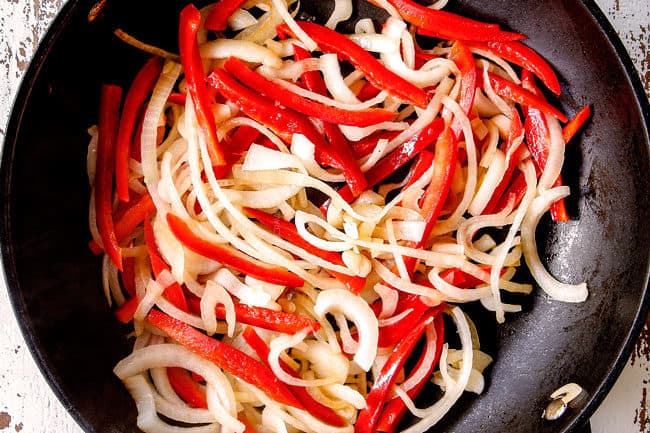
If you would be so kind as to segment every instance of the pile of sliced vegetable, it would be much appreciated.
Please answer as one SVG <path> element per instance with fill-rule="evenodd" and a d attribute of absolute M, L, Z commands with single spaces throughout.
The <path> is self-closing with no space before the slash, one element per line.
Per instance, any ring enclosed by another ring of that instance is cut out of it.
<path fill-rule="evenodd" d="M 492 359 L 480 350 L 476 327 L 458 305 L 479 300 L 501 323 L 522 306 L 502 302 L 501 293 L 530 294 L 533 285 L 512 280 L 523 258 L 539 286 L 553 299 L 579 303 L 587 298 L 586 284 L 561 284 L 542 266 L 534 235 L 540 217 L 549 210 L 557 223 L 570 221 L 563 198 L 570 194 L 561 177 L 565 148 L 591 115 L 588 106 L 570 120 L 545 97 L 562 91 L 550 64 L 522 42 L 525 36 L 441 10 L 444 0 L 427 7 L 408 0 L 372 0 L 390 16 L 385 22 L 357 20 L 354 34 L 338 33 L 335 26 L 353 15 L 352 0 L 337 0 L 326 24 L 294 20 L 300 4 L 292 0 L 222 0 L 199 11 L 191 3 L 179 14 L 179 55 L 145 44 L 119 30 L 117 36 L 152 54 L 125 92 L 115 84 L 102 86 L 98 126 L 91 128 L 87 170 L 92 191 L 89 216 L 93 252 L 103 255 L 103 288 L 119 322 L 133 325 L 134 351 L 114 368 L 137 403 L 139 428 L 147 432 L 394 432 L 405 418 L 405 432 L 424 432 L 440 420 L 465 391 L 481 393 L 484 387 L 483 372 Z M 424 388 L 436 389 L 440 399 L 421 409 L 413 402 Z M 444 334 L 459 333 L 460 347 L 450 348 Z"/>

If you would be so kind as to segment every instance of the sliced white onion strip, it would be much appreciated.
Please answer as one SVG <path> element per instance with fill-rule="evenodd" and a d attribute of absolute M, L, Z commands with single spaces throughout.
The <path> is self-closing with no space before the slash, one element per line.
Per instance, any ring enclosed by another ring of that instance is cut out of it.
<path fill-rule="evenodd" d="M 336 54 L 330 53 L 324 54 L 319 58 L 320 67 L 326 86 L 328 90 L 335 100 L 351 104 L 359 104 L 360 102 L 344 81 Z"/>
<path fill-rule="evenodd" d="M 334 0 L 334 9 L 325 24 L 326 27 L 333 29 L 335 29 L 338 23 L 346 20 L 350 18 L 352 14 L 353 10 L 352 0 Z"/>
<path fill-rule="evenodd" d="M 293 33 L 304 45 L 308 51 L 313 51 L 317 49 L 317 45 L 302 29 L 296 22 L 289 12 L 285 0 L 271 0 L 273 4 L 274 8 Z"/>
<path fill-rule="evenodd" d="M 382 303 L 382 309 L 378 317 L 380 319 L 384 319 L 393 316 L 396 309 L 399 296 L 398 291 L 384 285 L 377 283 L 372 289 L 380 296 Z"/>
<path fill-rule="evenodd" d="M 545 268 L 541 262 L 537 250 L 537 246 L 535 236 L 537 225 L 542 215 L 550 208 L 551 204 L 561 198 L 566 197 L 569 193 L 569 188 L 565 186 L 550 189 L 544 192 L 533 201 L 521 225 L 521 235 L 523 251 L 526 262 L 533 277 L 540 286 L 551 298 L 565 302 L 584 302 L 588 296 L 588 291 L 585 283 L 574 285 L 562 283 L 556 280 Z"/>
<path fill-rule="evenodd" d="M 354 357 L 355 363 L 365 371 L 367 371 L 371 368 L 377 353 L 378 335 L 378 324 L 377 319 L 367 303 L 361 298 L 346 290 L 337 289 L 323 291 L 319 293 L 314 309 L 315 312 L 319 318 L 324 319 L 326 313 L 342 313 L 346 318 L 354 323 L 357 329 L 359 341 L 359 348 Z"/>
<path fill-rule="evenodd" d="M 212 335 L 217 332 L 217 326 L 216 307 L 219 303 L 225 307 L 225 319 L 228 326 L 227 335 L 232 338 L 235 329 L 236 319 L 233 300 L 223 287 L 210 280 L 206 282 L 204 294 L 200 302 L 201 317 L 204 323 L 207 334 Z"/>

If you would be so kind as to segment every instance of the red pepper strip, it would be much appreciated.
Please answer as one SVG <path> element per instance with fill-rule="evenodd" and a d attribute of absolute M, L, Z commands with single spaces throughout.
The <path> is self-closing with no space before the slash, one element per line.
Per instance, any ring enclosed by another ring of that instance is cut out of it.
<path fill-rule="evenodd" d="M 210 159 L 213 165 L 220 166 L 225 163 L 224 155 L 216 133 L 216 127 L 208 90 L 205 84 L 206 79 L 197 41 L 197 35 L 201 22 L 201 17 L 199 11 L 193 4 L 189 4 L 182 10 L 180 15 L 179 42 L 180 56 L 186 79 L 188 94 L 191 98 L 199 127 L 207 146 Z M 220 10 L 219 6 L 212 9 Z"/>
<path fill-rule="evenodd" d="M 395 113 L 387 110 L 375 108 L 353 111 L 331 106 L 305 98 L 292 92 L 252 70 L 244 62 L 231 56 L 224 64 L 225 69 L 247 86 L 267 97 L 273 99 L 278 103 L 304 114 L 333 124 L 364 127 L 391 120 L 395 117 Z"/>
<path fill-rule="evenodd" d="M 198 254 L 221 263 L 240 272 L 270 283 L 280 285 L 291 287 L 301 287 L 304 283 L 302 279 L 296 275 L 282 268 L 270 265 L 250 257 L 234 248 L 224 245 L 213 243 L 202 238 L 193 231 L 186 222 L 176 215 L 169 213 L 167 216 L 167 222 L 172 232 L 179 241 L 191 250 Z"/>
<path fill-rule="evenodd" d="M 244 433 L 259 433 L 258 431 L 250 422 L 245 416 L 241 415 L 237 419 L 244 424 L 245 428 L 243 432 Z"/>
<path fill-rule="evenodd" d="M 351 142 L 350 145 L 353 153 L 356 158 L 361 158 L 366 156 L 372 153 L 377 145 L 380 139 L 385 139 L 390 140 L 398 135 L 400 133 L 397 131 L 378 131 L 366 137 L 365 137 L 358 141 Z"/>
<path fill-rule="evenodd" d="M 577 133 L 584 125 L 591 116 L 591 108 L 589 104 L 583 108 L 564 126 L 563 131 L 563 136 L 565 143 L 569 143 L 572 139 Z"/>
<path fill-rule="evenodd" d="M 371 168 L 365 174 L 369 189 L 378 184 L 414 158 L 423 150 L 435 142 L 440 136 L 444 127 L 444 121 L 440 118 L 436 118 L 416 135 L 380 160 Z M 351 202 L 354 198 L 347 184 L 337 191 L 346 202 Z"/>
<path fill-rule="evenodd" d="M 541 96 L 536 95 L 530 91 L 507 80 L 495 74 L 488 73 L 490 83 L 495 91 L 498 95 L 511 100 L 523 106 L 535 108 L 556 118 L 562 122 L 567 122 L 568 118 L 556 108 L 549 103 Z M 483 83 L 482 70 L 477 75 L 478 86 L 483 87 Z"/>
<path fill-rule="evenodd" d="M 277 106 L 267 98 L 237 82 L 232 75 L 222 69 L 217 69 L 207 78 L 210 85 L 216 88 L 228 99 L 232 101 L 247 115 L 257 121 L 266 125 L 287 142 L 290 142 L 293 134 L 299 133 L 304 135 L 315 145 L 316 157 L 319 161 L 327 163 L 342 170 L 347 182 L 351 185 L 356 194 L 360 194 L 366 187 L 365 178 L 351 152 L 338 146 L 328 145 L 309 119 L 289 108 Z"/>
<path fill-rule="evenodd" d="M 221 0 L 214 4 L 206 18 L 204 25 L 206 29 L 220 32 L 226 29 L 228 25 L 228 20 L 243 3 L 245 3 L 245 0 Z"/>
<path fill-rule="evenodd" d="M 304 387 L 288 385 L 288 387 L 295 397 L 302 402 L 308 412 L 315 417 L 324 422 L 330 425 L 341 427 L 347 425 L 347 421 L 330 408 L 315 400 L 307 391 Z M 255 331 L 252 327 L 247 327 L 244 331 L 242 335 L 244 339 L 255 352 L 264 364 L 268 365 L 268 356 L 270 351 L 267 345 Z M 287 373 L 296 378 L 300 378 L 299 374 L 280 358 L 279 362 L 282 369 Z"/>
<path fill-rule="evenodd" d="M 547 160 L 550 143 L 550 133 L 545 118 L 538 109 L 531 107 L 526 107 L 526 113 L 527 117 L 525 122 L 526 140 L 532 155 L 538 173 L 544 170 Z M 566 208 L 566 204 L 563 197 L 551 205 L 550 211 L 553 221 L 560 222 L 568 222 L 570 219 Z M 522 85 L 533 93 L 543 98 L 542 92 L 537 88 L 533 75 L 525 69 L 522 74 Z M 555 181 L 553 186 L 561 186 L 563 181 L 560 174 Z"/>
<path fill-rule="evenodd" d="M 294 334 L 304 329 L 308 329 L 312 331 L 317 331 L 321 328 L 319 323 L 304 316 L 297 314 L 273 310 L 266 308 L 249 306 L 239 303 L 234 304 L 236 320 L 238 322 L 257 327 L 287 334 Z M 194 296 L 189 296 L 188 301 L 190 312 L 200 315 L 200 299 Z M 215 311 L 218 319 L 224 320 L 226 316 L 225 306 L 221 305 L 217 305 Z"/>
<path fill-rule="evenodd" d="M 171 93 L 168 98 L 167 100 L 169 103 L 173 103 L 175 104 L 184 106 L 186 103 L 186 95 L 181 93 Z"/>
<path fill-rule="evenodd" d="M 520 42 L 515 41 L 511 42 L 478 42 L 473 41 L 465 43 L 472 47 L 491 52 L 499 56 L 508 61 L 534 73 L 546 86 L 550 90 L 558 96 L 561 92 L 560 83 L 555 73 L 552 68 L 536 51 Z"/>
<path fill-rule="evenodd" d="M 397 315 L 408 309 L 414 310 L 401 320 L 393 324 L 379 328 L 379 335 L 378 346 L 383 348 L 392 347 L 399 343 L 412 328 L 414 323 L 420 322 L 425 312 L 432 308 L 420 300 L 420 296 L 410 295 L 411 296 L 400 297 L 396 311 Z M 433 307 L 435 311 L 441 310 L 445 305 Z"/>
<path fill-rule="evenodd" d="M 160 254 L 156 242 L 152 225 L 149 218 L 145 218 L 144 228 L 145 242 L 154 274 L 158 277 L 163 271 L 171 271 L 168 265 Z M 183 290 L 179 284 L 175 282 L 163 290 L 163 297 L 175 306 L 185 312 L 189 312 L 187 301 Z"/>
<path fill-rule="evenodd" d="M 305 22 L 298 22 L 299 26 L 315 41 L 322 52 L 338 54 L 339 59 L 348 61 L 365 74 L 366 79 L 376 87 L 385 90 L 390 94 L 402 100 L 422 108 L 427 106 L 429 98 L 426 92 L 389 70 L 371 54 L 353 41 L 340 33 L 315 23 Z M 280 32 L 293 34 L 287 26 L 284 24 L 278 27 Z"/>
<path fill-rule="evenodd" d="M 511 181 L 518 163 L 523 148 L 521 145 L 523 141 L 522 138 L 524 131 L 518 111 L 513 109 L 511 123 L 506 144 L 504 150 L 507 153 L 513 145 L 519 146 L 512 152 L 508 166 L 501 181 L 494 191 L 492 196 L 483 210 L 482 214 L 490 214 L 494 212 L 494 210 L 506 189 Z"/>
<path fill-rule="evenodd" d="M 444 271 L 439 276 L 449 283 L 463 289 L 467 289 L 475 287 L 480 284 L 484 284 L 484 281 L 477 278 L 457 268 L 451 268 Z M 481 266 L 485 272 L 489 273 L 491 268 L 488 266 Z M 505 268 L 501 270 L 501 275 L 505 275 L 506 270 Z"/>
<path fill-rule="evenodd" d="M 127 239 L 134 229 L 144 221 L 145 217 L 155 210 L 155 206 L 148 192 L 141 196 L 137 201 L 134 201 L 133 205 L 126 210 L 122 215 L 117 218 L 114 224 L 114 229 L 118 244 L 122 243 Z M 103 252 L 102 248 L 93 241 L 89 243 L 90 249 L 96 254 Z"/>
<path fill-rule="evenodd" d="M 450 188 L 456 164 L 457 154 L 458 149 L 457 140 L 449 126 L 446 126 L 437 141 L 435 147 L 434 170 L 433 177 L 422 198 L 422 213 L 426 224 L 423 236 L 417 246 L 419 248 L 423 247 L 426 242 L 447 198 Z"/>
<path fill-rule="evenodd" d="M 418 27 L 419 33 L 450 40 L 468 40 L 499 41 L 518 40 L 525 39 L 524 35 L 500 30 L 498 25 L 480 22 L 448 12 L 432 9 L 418 4 L 410 0 L 388 0 L 397 9 L 404 20 Z"/>
<path fill-rule="evenodd" d="M 179 397 L 189 405 L 195 408 L 207 409 L 206 391 L 196 382 L 192 378 L 187 370 L 177 367 L 168 367 L 166 370 L 170 384 Z"/>
<path fill-rule="evenodd" d="M 459 105 L 469 117 L 473 106 L 474 97 L 476 92 L 477 74 L 475 62 L 472 54 L 465 44 L 460 41 L 456 41 L 452 46 L 448 57 L 458 66 L 461 74 L 461 91 Z M 459 120 L 455 119 L 452 125 L 452 129 L 456 137 L 460 137 L 460 133 L 463 131 Z"/>
<path fill-rule="evenodd" d="M 512 198 L 514 207 L 517 207 L 523 198 L 525 194 L 526 190 L 526 182 L 523 173 L 519 172 L 511 184 L 508 188 L 506 192 L 501 198 L 495 208 L 494 212 L 497 213 L 504 209 Z"/>
<path fill-rule="evenodd" d="M 408 188 L 414 183 L 433 165 L 434 159 L 434 154 L 427 150 L 423 150 L 419 155 L 417 160 L 413 165 L 409 173 L 407 181 L 403 188 L 404 189 Z"/>
<path fill-rule="evenodd" d="M 163 65 L 162 59 L 158 57 L 152 57 L 141 69 L 136 76 L 126 96 L 122 113 L 117 140 L 115 159 L 116 161 L 116 187 L 118 198 L 123 202 L 129 202 L 129 155 L 133 133 L 137 123 L 140 111 L 160 75 Z"/>
<path fill-rule="evenodd" d="M 280 218 L 260 210 L 249 208 L 244 208 L 244 212 L 249 216 L 254 218 L 272 232 L 287 241 L 322 259 L 337 265 L 345 266 L 340 253 L 323 250 L 314 246 L 303 238 L 298 232 L 295 225 Z M 327 270 L 328 272 L 345 284 L 352 293 L 357 294 L 365 287 L 366 278 L 357 276 L 351 276 Z"/>
<path fill-rule="evenodd" d="M 302 405 L 273 373 L 267 366 L 241 351 L 229 345 L 205 335 L 189 325 L 157 310 L 153 310 L 149 313 L 147 321 L 164 332 L 171 338 L 191 351 L 212 362 L 220 368 L 263 391 L 276 402 L 302 409 Z"/>
<path fill-rule="evenodd" d="M 412 328 L 396 346 L 388 358 L 366 398 L 366 407 L 360 411 L 355 426 L 355 433 L 372 433 L 376 424 L 378 421 L 384 404 L 389 397 L 390 393 L 400 371 L 429 324 L 433 323 L 433 314 L 430 312 L 424 314 L 421 320 L 415 324 L 411 324 Z"/>
<path fill-rule="evenodd" d="M 128 257 L 123 260 L 124 267 L 121 274 L 123 286 L 127 294 L 131 297 L 135 296 L 135 259 L 132 257 Z"/>
<path fill-rule="evenodd" d="M 252 127 L 243 125 L 239 127 L 231 137 L 227 141 L 228 146 L 226 150 L 226 164 L 214 170 L 216 178 L 223 178 L 229 173 L 232 167 L 250 147 L 260 135 L 260 132 L 256 129 Z"/>
<path fill-rule="evenodd" d="M 408 409 L 400 397 L 396 397 L 386 403 L 382 411 L 374 431 L 389 433 L 393 433 L 406 413 Z M 436 332 L 436 355 L 433 362 L 428 366 L 427 371 L 422 380 L 415 385 L 411 390 L 407 391 L 407 395 L 414 400 L 420 393 L 428 381 L 439 361 L 444 341 L 444 324 L 443 315 L 440 314 L 435 317 L 433 325 Z M 424 352 L 419 359 L 413 371 L 418 370 L 424 360 Z"/>
<path fill-rule="evenodd" d="M 140 301 L 135 295 L 129 299 L 117 309 L 114 313 L 117 319 L 122 323 L 126 324 L 130 322 L 133 318 Z"/>
<path fill-rule="evenodd" d="M 375 97 L 380 93 L 380 89 L 372 85 L 370 82 L 366 81 L 363 86 L 359 92 L 356 96 L 360 101 L 364 102 Z"/>
<path fill-rule="evenodd" d="M 122 91 L 120 87 L 112 85 L 103 85 L 101 91 L 99 116 L 95 187 L 95 202 L 97 226 L 106 252 L 118 269 L 122 271 L 122 256 L 119 244 L 119 237 L 116 232 L 112 212 L 112 197 L 113 175 L 116 140 L 119 123 L 119 114 Z"/>

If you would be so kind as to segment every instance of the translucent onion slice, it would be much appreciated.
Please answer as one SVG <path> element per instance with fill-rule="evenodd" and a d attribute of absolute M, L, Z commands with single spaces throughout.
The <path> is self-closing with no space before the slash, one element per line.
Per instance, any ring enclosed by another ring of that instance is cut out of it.
<path fill-rule="evenodd" d="M 323 291 L 319 293 L 314 309 L 315 312 L 319 318 L 324 318 L 326 313 L 342 313 L 346 318 L 354 323 L 357 329 L 359 344 L 359 348 L 354 357 L 355 363 L 365 371 L 367 371 L 371 368 L 377 353 L 378 335 L 378 324 L 377 319 L 367 303 L 361 298 L 346 290 L 337 289 Z"/>
<path fill-rule="evenodd" d="M 586 284 L 582 283 L 574 285 L 562 283 L 556 280 L 544 267 L 538 255 L 535 234 L 538 222 L 543 214 L 550 208 L 551 204 L 561 198 L 566 197 L 569 193 L 569 188 L 565 186 L 549 189 L 543 193 L 533 201 L 522 223 L 521 230 L 522 245 L 525 259 L 532 276 L 540 286 L 551 298 L 565 302 L 584 302 L 588 296 L 588 292 Z"/>
<path fill-rule="evenodd" d="M 327 89 L 334 99 L 349 104 L 359 104 L 360 102 L 344 81 L 340 68 L 339 62 L 336 54 L 329 53 L 321 55 L 319 59 L 320 67 Z"/>
<path fill-rule="evenodd" d="M 200 302 L 201 317 L 204 323 L 207 334 L 212 335 L 217 332 L 217 327 L 216 306 L 219 304 L 223 305 L 225 310 L 225 319 L 228 326 L 227 335 L 233 337 L 236 321 L 234 305 L 232 298 L 223 287 L 210 280 L 206 282 L 204 294 Z"/>
<path fill-rule="evenodd" d="M 326 22 L 325 26 L 332 29 L 335 29 L 338 23 L 347 20 L 351 17 L 353 10 L 352 0 L 334 0 L 334 9 Z"/>
<path fill-rule="evenodd" d="M 308 51 L 313 51 L 317 49 L 317 45 L 302 29 L 295 21 L 289 12 L 287 8 L 287 3 L 283 0 L 272 0 L 274 8 L 293 33 L 303 44 Z"/>
<path fill-rule="evenodd" d="M 203 44 L 200 48 L 201 57 L 204 59 L 226 59 L 232 56 L 256 64 L 263 64 L 270 67 L 279 68 L 282 66 L 282 59 L 278 57 L 275 52 L 265 47 L 250 41 L 227 39 L 220 38 Z"/>

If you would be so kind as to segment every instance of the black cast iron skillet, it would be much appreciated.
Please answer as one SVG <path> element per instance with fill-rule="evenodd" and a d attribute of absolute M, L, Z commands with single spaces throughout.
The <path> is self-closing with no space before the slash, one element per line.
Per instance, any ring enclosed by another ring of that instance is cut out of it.
<path fill-rule="evenodd" d="M 586 304 L 574 305 L 550 301 L 540 291 L 525 301 L 525 312 L 510 316 L 505 325 L 497 327 L 490 315 L 469 307 L 480 328 L 484 349 L 496 358 L 488 374 L 486 392 L 479 397 L 466 395 L 432 432 L 577 432 L 600 403 L 622 369 L 645 318 L 650 244 L 648 103 L 628 55 L 609 24 L 592 1 L 554 0 L 512 0 L 451 1 L 451 8 L 473 17 L 498 22 L 530 36 L 529 43 L 553 64 L 560 75 L 564 91 L 558 102 L 569 115 L 587 103 L 593 104 L 594 117 L 579 141 L 569 146 L 564 177 L 573 190 L 570 208 L 574 221 L 556 226 L 544 218 L 538 234 L 541 255 L 555 275 L 567 282 L 587 281 L 591 294 Z M 114 364 L 131 350 L 124 333 L 107 308 L 100 287 L 100 261 L 89 253 L 87 223 L 88 186 L 85 171 L 86 128 L 95 122 L 100 84 L 105 81 L 126 85 L 146 57 L 116 40 L 109 31 L 119 25 L 140 38 L 175 50 L 176 14 L 184 2 L 155 0 L 133 2 L 109 0 L 104 16 L 94 23 L 87 23 L 87 14 L 94 0 L 69 0 L 37 51 L 20 90 L 6 135 L 1 169 L 2 203 L 1 243 L 7 284 L 23 334 L 46 379 L 71 414 L 87 432 L 135 432 L 135 406 L 122 385 L 111 373 Z M 584 387 L 589 396 L 557 422 L 543 421 L 540 416 L 551 391 L 568 382 L 576 382 Z M 302 0 L 306 13 L 321 16 L 330 6 L 324 2 Z M 366 4 L 359 12 L 362 16 L 373 13 Z"/>

